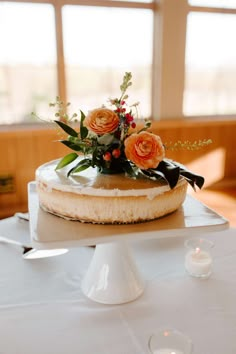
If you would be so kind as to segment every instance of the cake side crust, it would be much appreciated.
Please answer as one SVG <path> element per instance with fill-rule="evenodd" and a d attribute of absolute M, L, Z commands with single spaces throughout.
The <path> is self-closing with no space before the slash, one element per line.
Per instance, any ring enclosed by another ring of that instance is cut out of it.
<path fill-rule="evenodd" d="M 47 190 L 45 183 L 37 183 L 37 188 L 40 204 L 43 209 L 51 213 L 67 219 L 93 223 L 106 224 L 121 224 L 142 222 L 156 219 L 166 215 L 178 209 L 185 200 L 187 189 L 187 183 L 185 180 L 181 180 L 174 189 L 166 191 L 160 194 L 155 196 L 151 199 L 146 196 L 125 196 L 119 197 L 83 195 L 70 192 L 61 191 L 54 189 Z"/>

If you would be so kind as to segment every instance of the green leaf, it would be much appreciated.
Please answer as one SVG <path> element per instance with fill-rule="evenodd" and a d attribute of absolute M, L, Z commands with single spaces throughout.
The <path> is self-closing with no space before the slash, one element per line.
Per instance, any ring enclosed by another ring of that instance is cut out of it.
<path fill-rule="evenodd" d="M 165 160 L 161 161 L 156 169 L 141 170 L 141 172 L 149 178 L 153 178 L 157 179 L 161 178 L 165 180 L 169 185 L 172 190 L 175 187 L 178 182 L 180 176 L 182 176 L 191 186 L 195 191 L 195 185 L 196 185 L 200 188 L 202 187 L 204 183 L 204 179 L 202 176 L 195 174 L 187 169 L 185 166 L 177 162 L 163 159 Z"/>
<path fill-rule="evenodd" d="M 83 151 L 84 146 L 82 147 L 70 141 L 66 140 L 59 140 L 61 143 L 65 145 L 71 149 L 75 151 Z"/>
<path fill-rule="evenodd" d="M 173 163 L 180 168 L 180 175 L 184 177 L 191 186 L 195 189 L 195 184 L 197 185 L 199 189 L 201 189 L 205 182 L 204 177 L 201 176 L 192 172 L 189 170 L 183 165 L 179 163 L 174 161 Z"/>
<path fill-rule="evenodd" d="M 81 115 L 81 121 L 83 124 L 85 117 L 85 115 L 83 111 L 81 110 L 80 109 Z"/>
<path fill-rule="evenodd" d="M 95 166 L 96 164 L 97 159 L 98 161 L 100 160 L 98 154 L 98 148 L 96 147 L 94 147 L 91 158 L 91 166 Z"/>
<path fill-rule="evenodd" d="M 79 163 L 70 170 L 69 171 L 67 174 L 67 178 L 70 174 L 74 173 L 77 173 L 82 171 L 90 167 L 91 167 L 91 159 L 86 158 L 86 159 L 81 160 Z"/>
<path fill-rule="evenodd" d="M 133 177 L 137 177 L 137 174 L 133 168 L 131 164 L 127 159 L 126 161 L 122 161 L 122 167 L 125 173 L 126 172 L 129 176 Z"/>
<path fill-rule="evenodd" d="M 169 183 L 165 176 L 161 171 L 148 169 L 149 170 L 140 170 L 142 174 L 144 174 L 146 177 L 151 178 L 157 180 L 163 179 L 165 182 L 169 184 Z"/>
<path fill-rule="evenodd" d="M 83 123 L 85 118 L 85 114 L 80 110 L 81 114 L 80 129 L 80 133 L 81 139 L 85 139 L 87 137 L 88 133 L 88 129 L 85 127 L 84 127 Z"/>
<path fill-rule="evenodd" d="M 159 164 L 155 171 L 161 171 L 159 172 L 163 173 L 164 177 L 167 181 L 171 189 L 172 189 L 177 185 L 179 178 L 180 174 L 180 170 L 179 166 L 174 165 L 173 163 L 167 160 L 162 160 Z"/>
<path fill-rule="evenodd" d="M 71 172 L 73 173 L 77 173 L 82 172 L 82 171 L 87 169 L 88 168 L 92 166 L 89 164 L 85 164 L 83 165 L 78 167 Z"/>
<path fill-rule="evenodd" d="M 55 169 L 56 170 L 60 169 L 64 167 L 74 161 L 78 156 L 76 153 L 71 153 L 67 155 L 62 158 L 57 165 Z"/>
<path fill-rule="evenodd" d="M 201 176 L 194 173 L 190 171 L 183 165 L 175 161 L 166 160 L 162 160 L 158 166 L 155 170 L 155 171 L 159 171 L 163 173 L 165 178 L 168 182 L 171 188 L 174 188 L 177 183 L 179 179 L 179 176 L 182 176 L 191 186 L 195 191 L 195 185 L 197 185 L 201 189 L 204 183 L 204 178 Z"/>
<path fill-rule="evenodd" d="M 56 120 L 54 122 L 58 124 L 66 133 L 74 137 L 78 137 L 78 133 L 72 128 L 66 124 L 60 121 Z"/>

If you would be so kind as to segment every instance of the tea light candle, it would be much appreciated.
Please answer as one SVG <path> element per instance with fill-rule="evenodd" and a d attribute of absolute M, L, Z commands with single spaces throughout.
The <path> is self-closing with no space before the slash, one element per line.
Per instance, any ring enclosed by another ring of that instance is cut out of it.
<path fill-rule="evenodd" d="M 166 328 L 164 329 L 160 329 L 154 334 L 149 338 L 149 342 L 148 343 L 150 351 L 153 354 L 191 354 L 192 352 L 192 341 L 186 335 L 175 329 Z"/>
<path fill-rule="evenodd" d="M 185 260 L 185 267 L 189 274 L 198 277 L 207 277 L 209 276 L 211 272 L 212 260 L 210 253 L 206 251 L 201 249 L 200 247 L 196 247 L 194 250 L 190 250 L 186 255 Z"/>

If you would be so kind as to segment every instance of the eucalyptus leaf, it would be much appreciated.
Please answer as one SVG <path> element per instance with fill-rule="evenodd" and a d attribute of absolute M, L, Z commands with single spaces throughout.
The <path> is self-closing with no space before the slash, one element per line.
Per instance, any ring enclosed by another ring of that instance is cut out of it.
<path fill-rule="evenodd" d="M 56 120 L 55 119 L 55 123 L 56 123 L 68 134 L 74 137 L 78 137 L 78 133 L 72 128 L 68 125 L 60 121 Z"/>
<path fill-rule="evenodd" d="M 76 153 L 71 153 L 67 155 L 62 158 L 57 165 L 55 169 L 56 170 L 58 170 L 66 166 L 75 160 L 78 156 Z"/>
<path fill-rule="evenodd" d="M 81 114 L 80 127 L 80 135 L 82 140 L 86 138 L 88 134 L 88 130 L 83 124 L 85 117 L 85 113 L 84 115 L 83 111 L 80 110 Z"/>

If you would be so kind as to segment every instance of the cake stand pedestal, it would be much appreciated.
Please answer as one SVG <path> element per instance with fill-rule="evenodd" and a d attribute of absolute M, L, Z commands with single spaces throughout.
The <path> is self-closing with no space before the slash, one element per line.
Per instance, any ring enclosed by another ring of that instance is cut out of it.
<path fill-rule="evenodd" d="M 94 254 L 88 269 L 82 282 L 82 290 L 86 296 L 95 301 L 105 304 L 119 304 L 132 301 L 139 297 L 144 292 L 144 284 L 142 278 L 136 265 L 130 248 L 125 240 L 110 243 L 100 244 L 96 246 Z"/>
<path fill-rule="evenodd" d="M 120 225 L 97 225 L 85 223 L 69 221 L 43 211 L 39 206 L 38 198 L 34 181 L 28 184 L 28 193 L 30 224 L 30 232 L 33 247 L 40 250 L 47 249 L 69 248 L 74 247 L 96 245 L 95 251 L 89 267 L 85 275 L 81 285 L 84 293 L 87 297 L 97 302 L 107 304 L 120 304 L 134 300 L 140 296 L 144 290 L 144 283 L 132 255 L 131 249 L 128 243 L 131 240 L 135 240 L 187 236 L 201 235 L 203 233 L 225 230 L 229 225 L 228 221 L 200 202 L 187 195 L 185 202 L 176 212 L 162 218 L 152 221 L 138 224 Z"/>

